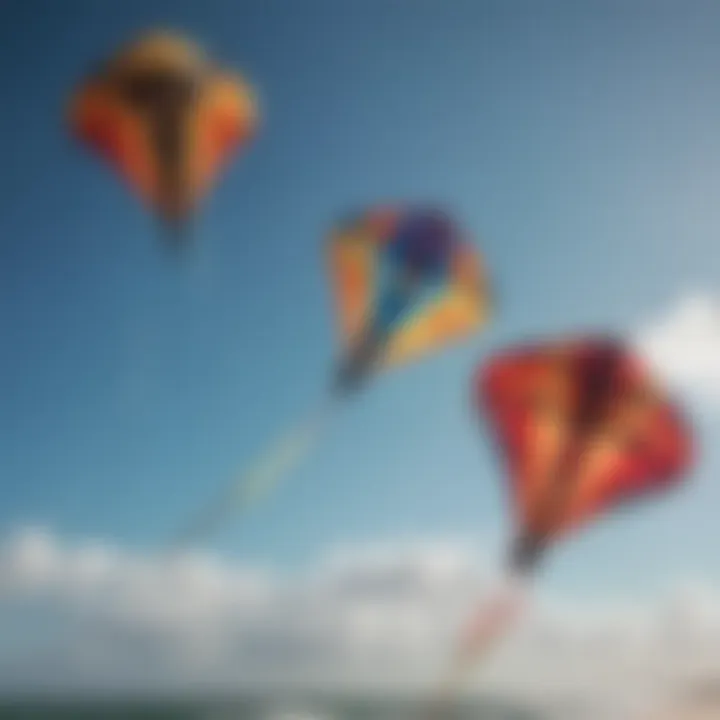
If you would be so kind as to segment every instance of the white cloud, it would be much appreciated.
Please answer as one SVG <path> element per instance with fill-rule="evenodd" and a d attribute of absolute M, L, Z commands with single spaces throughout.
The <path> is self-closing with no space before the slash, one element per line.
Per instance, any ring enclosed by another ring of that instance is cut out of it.
<path fill-rule="evenodd" d="M 145 557 L 95 542 L 68 545 L 46 531 L 28 528 L 7 539 L 0 547 L 0 683 L 4 687 L 171 689 L 233 688 L 259 683 L 302 684 L 336 688 L 428 688 L 443 667 L 459 625 L 488 588 L 490 578 L 481 552 L 463 543 L 426 543 L 338 551 L 297 577 L 284 576 L 205 555 Z M 624 699 L 678 687 L 695 677 L 720 676 L 720 594 L 712 588 L 689 585 L 683 593 L 655 604 L 598 602 L 595 606 L 539 596 L 526 620 L 478 673 L 479 688 L 537 698 Z"/>
<path fill-rule="evenodd" d="M 714 297 L 708 294 L 697 294 L 683 298 L 662 317 L 658 317 L 639 332 L 636 341 L 637 346 L 660 376 L 673 386 L 695 397 L 720 403 L 720 297 Z"/>

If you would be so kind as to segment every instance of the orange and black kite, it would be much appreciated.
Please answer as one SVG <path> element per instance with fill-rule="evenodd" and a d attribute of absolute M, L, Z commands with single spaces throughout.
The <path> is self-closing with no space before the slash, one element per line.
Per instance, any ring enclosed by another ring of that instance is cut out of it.
<path fill-rule="evenodd" d="M 191 217 L 219 174 L 220 170 L 254 134 L 258 120 L 256 102 L 250 88 L 240 76 L 220 70 L 211 63 L 197 46 L 182 37 L 167 33 L 153 33 L 124 48 L 87 79 L 73 96 L 70 109 L 70 128 L 80 140 L 108 162 L 172 230 L 179 231 Z"/>

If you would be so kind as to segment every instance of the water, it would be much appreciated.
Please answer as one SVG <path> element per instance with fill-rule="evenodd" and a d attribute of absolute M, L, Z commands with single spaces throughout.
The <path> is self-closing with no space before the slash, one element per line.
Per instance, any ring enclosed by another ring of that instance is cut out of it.
<path fill-rule="evenodd" d="M 82 701 L 60 700 L 23 700 L 0 703 L 0 720 L 422 720 L 422 707 L 412 701 L 344 699 L 308 700 L 289 699 L 177 700 L 127 700 L 99 699 Z M 456 708 L 445 720 L 553 720 L 550 716 L 487 702 L 477 702 Z"/>

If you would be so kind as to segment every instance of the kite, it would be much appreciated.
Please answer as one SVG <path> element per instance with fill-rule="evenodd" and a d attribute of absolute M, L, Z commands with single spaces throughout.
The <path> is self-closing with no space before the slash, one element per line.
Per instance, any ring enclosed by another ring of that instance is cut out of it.
<path fill-rule="evenodd" d="M 158 32 L 146 35 L 121 50 L 82 83 L 71 99 L 69 117 L 70 130 L 86 147 L 105 160 L 136 194 L 165 224 L 177 240 L 202 201 L 211 189 L 221 170 L 255 133 L 258 122 L 258 109 L 252 90 L 241 76 L 217 68 L 193 42 L 174 34 Z"/>
<path fill-rule="evenodd" d="M 336 307 L 336 313 L 341 349 L 341 360 L 335 376 L 334 391 L 342 395 L 358 389 L 379 370 L 404 364 L 471 334 L 485 322 L 489 308 L 489 289 L 475 248 L 463 241 L 459 230 L 447 214 L 431 209 L 405 211 L 391 208 L 380 208 L 346 219 L 331 235 L 327 250 L 329 271 Z"/>
<path fill-rule="evenodd" d="M 552 545 L 612 511 L 677 487 L 693 460 L 693 438 L 687 419 L 653 378 L 641 358 L 616 338 L 598 336 L 520 347 L 499 353 L 480 368 L 475 379 L 475 395 L 480 411 L 485 413 L 504 460 L 515 532 L 506 562 L 507 576 L 505 587 L 480 611 L 462 639 L 460 652 L 444 690 L 456 687 L 469 666 L 512 623 L 523 605 L 523 590 Z"/>
<path fill-rule="evenodd" d="M 216 526 L 219 520 L 239 506 L 245 507 L 275 485 L 282 474 L 298 464 L 314 443 L 339 402 L 357 393 L 377 374 L 388 369 L 401 366 L 470 336 L 484 325 L 490 312 L 490 292 L 481 257 L 450 216 L 440 210 L 424 207 L 381 207 L 350 215 L 339 222 L 330 234 L 326 249 L 328 275 L 336 309 L 340 354 L 328 396 L 321 406 L 263 456 L 258 464 L 231 486 L 218 502 L 181 534 L 182 543 L 196 539 Z"/>

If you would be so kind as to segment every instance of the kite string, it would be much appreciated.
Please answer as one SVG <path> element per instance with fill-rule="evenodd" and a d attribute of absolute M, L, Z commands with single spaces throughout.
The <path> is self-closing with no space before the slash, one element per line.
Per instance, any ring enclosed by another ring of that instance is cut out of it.
<path fill-rule="evenodd" d="M 447 707 L 461 690 L 471 671 L 478 663 L 507 633 L 524 610 L 527 590 L 524 578 L 509 572 L 500 582 L 494 592 L 484 601 L 463 633 L 449 668 L 438 689 L 432 702 L 429 717 L 439 720 L 445 717 Z"/>
<path fill-rule="evenodd" d="M 221 494 L 217 501 L 194 519 L 178 537 L 174 543 L 175 547 L 198 541 L 210 534 L 234 513 L 246 510 L 256 504 L 278 484 L 283 476 L 299 465 L 315 444 L 328 422 L 335 407 L 335 403 L 332 399 L 323 403 L 269 447 L 249 469 L 239 475 Z"/>

